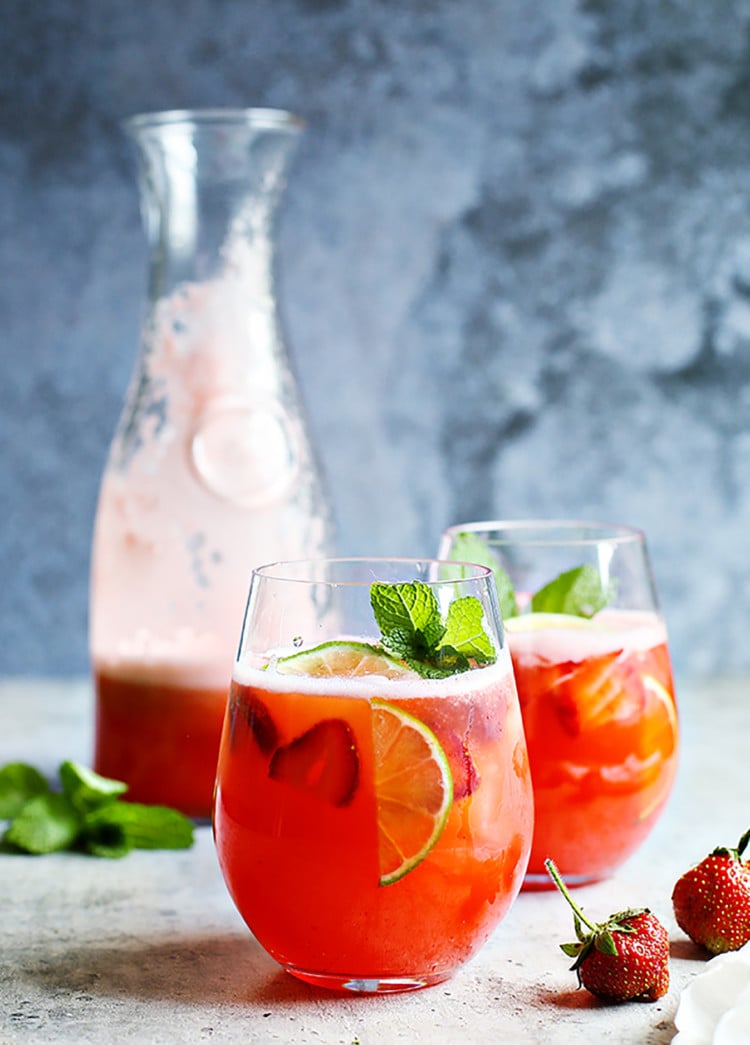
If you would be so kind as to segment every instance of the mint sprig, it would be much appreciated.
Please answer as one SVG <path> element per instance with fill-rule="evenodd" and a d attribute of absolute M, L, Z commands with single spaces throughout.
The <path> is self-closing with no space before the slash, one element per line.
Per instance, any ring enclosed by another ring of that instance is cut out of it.
<path fill-rule="evenodd" d="M 127 791 L 127 785 L 123 782 L 106 778 L 79 764 L 71 761 L 61 763 L 59 773 L 63 792 L 78 810 L 83 813 L 109 803 L 109 799 L 117 799 Z"/>
<path fill-rule="evenodd" d="M 0 769 L 0 820 L 10 819 L 18 815 L 25 803 L 35 796 L 46 794 L 49 790 L 49 786 L 44 776 L 33 767 L 22 763 L 8 763 Z"/>
<path fill-rule="evenodd" d="M 85 825 L 88 850 L 96 855 L 107 856 L 120 856 L 118 849 L 124 848 L 125 853 L 131 849 L 170 849 L 189 848 L 193 841 L 193 827 L 191 822 L 176 810 L 163 806 L 123 802 L 114 802 L 99 807 L 86 816 Z"/>
<path fill-rule="evenodd" d="M 35 768 L 23 763 L 10 763 L 0 769 L 0 819 L 11 820 L 2 837 L 3 849 L 38 855 L 74 849 L 109 858 L 121 857 L 134 849 L 171 849 L 188 848 L 193 842 L 193 825 L 187 817 L 168 807 L 143 805 L 120 800 L 127 789 L 127 784 L 106 778 L 75 762 L 65 761 L 59 768 L 60 790 L 54 790 Z"/>
<path fill-rule="evenodd" d="M 469 670 L 475 665 L 491 663 L 496 659 L 494 647 L 482 624 L 483 608 L 475 596 L 466 596 L 455 600 L 450 604 L 447 617 L 444 621 L 433 589 L 422 581 L 392 584 L 377 582 L 370 588 L 370 602 L 381 633 L 382 644 L 389 653 L 405 662 L 423 677 L 440 678 Z"/>
<path fill-rule="evenodd" d="M 561 613 L 590 618 L 606 606 L 614 594 L 614 583 L 610 581 L 606 588 L 603 584 L 598 570 L 589 563 L 562 573 L 534 594 L 531 600 L 531 612 Z"/>
<path fill-rule="evenodd" d="M 45 794 L 37 795 L 25 803 L 4 834 L 3 842 L 31 854 L 43 854 L 71 848 L 79 835 L 80 825 L 79 815 L 66 795 L 49 791 Z"/>
<path fill-rule="evenodd" d="M 531 612 L 557 613 L 590 618 L 606 606 L 614 598 L 615 584 L 612 579 L 605 587 L 598 571 L 592 564 L 584 564 L 560 574 L 533 595 L 529 607 Z M 454 537 L 450 550 L 450 558 L 486 566 L 494 572 L 502 618 L 507 620 L 518 615 L 519 611 L 516 594 L 510 577 L 498 557 L 484 540 L 472 531 L 462 531 Z"/>
<path fill-rule="evenodd" d="M 479 600 L 473 596 L 465 596 L 451 602 L 448 609 L 445 632 L 442 638 L 440 648 L 451 648 L 480 664 L 489 663 L 495 661 L 495 651 L 491 641 L 483 626 L 483 609 Z"/>
<path fill-rule="evenodd" d="M 455 535 L 450 550 L 450 559 L 481 565 L 493 570 L 501 613 L 504 620 L 517 615 L 519 611 L 513 584 L 510 577 L 498 558 L 484 540 L 472 531 L 464 531 Z"/>

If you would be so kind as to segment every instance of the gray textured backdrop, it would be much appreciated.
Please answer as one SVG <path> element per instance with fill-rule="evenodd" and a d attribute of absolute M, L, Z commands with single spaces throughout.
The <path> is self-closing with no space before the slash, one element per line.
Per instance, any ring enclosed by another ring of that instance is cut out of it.
<path fill-rule="evenodd" d="M 471 517 L 576 515 L 629 521 L 647 530 L 679 674 L 750 669 L 750 3 L 738 0 L 176 0 L 2 0 L 0 15 L 0 312 L 0 497 L 2 505 L 0 674 L 85 672 L 88 552 L 99 475 L 135 353 L 147 264 L 132 158 L 118 121 L 134 111 L 194 106 L 259 105 L 291 108 L 310 124 L 290 178 L 282 231 L 283 301 L 292 352 L 332 495 L 343 552 L 424 553 L 433 551 L 442 525 Z"/>

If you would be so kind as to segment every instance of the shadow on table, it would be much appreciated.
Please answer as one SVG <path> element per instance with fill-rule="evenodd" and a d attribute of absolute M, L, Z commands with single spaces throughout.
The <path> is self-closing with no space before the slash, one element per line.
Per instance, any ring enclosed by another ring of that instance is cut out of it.
<path fill-rule="evenodd" d="M 712 957 L 712 955 L 689 939 L 685 938 L 675 939 L 670 941 L 670 959 L 682 959 L 695 961 L 699 969 L 700 963 L 704 963 Z"/>
<path fill-rule="evenodd" d="M 24 963 L 23 975 L 34 981 L 48 993 L 65 993 L 84 1000 L 103 996 L 158 1000 L 190 1004 L 249 1004 L 261 1006 L 286 1002 L 292 1004 L 321 996 L 314 989 L 284 973 L 251 936 L 224 934 L 147 940 L 132 938 L 107 946 L 86 943 L 72 944 L 67 953 Z"/>
<path fill-rule="evenodd" d="M 612 1008 L 622 1008 L 623 1004 L 648 1006 L 655 1003 L 642 999 L 635 999 L 626 1003 L 599 998 L 594 996 L 584 989 L 568 991 L 556 991 L 550 990 L 541 992 L 547 1003 L 565 1010 L 592 1010 Z"/>

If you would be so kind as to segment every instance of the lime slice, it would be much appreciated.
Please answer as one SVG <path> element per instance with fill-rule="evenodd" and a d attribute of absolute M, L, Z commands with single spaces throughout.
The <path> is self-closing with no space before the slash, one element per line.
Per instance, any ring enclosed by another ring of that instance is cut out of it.
<path fill-rule="evenodd" d="M 678 721 L 675 703 L 667 689 L 651 675 L 644 675 L 642 678 L 643 685 L 651 697 L 656 701 L 662 705 L 670 728 L 676 737 L 678 731 Z"/>
<path fill-rule="evenodd" d="M 504 628 L 511 633 L 527 632 L 545 629 L 597 629 L 601 627 L 594 619 L 568 614 L 541 612 L 527 613 L 504 620 Z"/>
<path fill-rule="evenodd" d="M 445 826 L 453 799 L 453 786 L 448 760 L 437 738 L 425 724 L 400 708 L 380 700 L 372 700 L 373 736 L 375 760 L 375 788 L 378 826 L 380 885 L 388 885 L 398 881 L 417 866 L 435 846 Z"/>
<path fill-rule="evenodd" d="M 644 748 L 647 755 L 659 752 L 668 757 L 674 754 L 678 741 L 679 728 L 677 712 L 674 701 L 665 687 L 651 675 L 643 675 L 642 681 L 648 696 L 663 713 L 661 717 L 657 711 L 647 705 L 644 717 L 649 726 L 648 732 L 644 736 Z M 642 821 L 648 818 L 666 799 L 672 788 L 674 772 L 664 782 L 639 813 L 638 819 Z"/>
<path fill-rule="evenodd" d="M 415 672 L 380 649 L 369 644 L 351 641 L 330 641 L 314 647 L 279 659 L 276 663 L 276 670 L 281 674 L 317 677 L 357 677 L 375 675 L 391 678 L 415 676 Z"/>

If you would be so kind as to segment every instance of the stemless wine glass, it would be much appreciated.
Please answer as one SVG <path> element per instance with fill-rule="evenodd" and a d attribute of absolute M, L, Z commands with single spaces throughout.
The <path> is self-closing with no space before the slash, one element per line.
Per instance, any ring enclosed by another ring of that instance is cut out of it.
<path fill-rule="evenodd" d="M 495 571 L 526 733 L 535 799 L 534 837 L 525 888 L 545 888 L 552 885 L 543 862 L 552 857 L 569 884 L 581 884 L 606 877 L 639 847 L 656 823 L 671 790 L 678 759 L 678 724 L 666 630 L 660 613 L 644 534 L 632 527 L 573 521 L 490 521 L 456 525 L 443 532 L 439 555 L 485 563 Z"/>
<path fill-rule="evenodd" d="M 332 559 L 266 565 L 253 572 L 220 749 L 214 807 L 214 834 L 221 869 L 236 906 L 259 942 L 290 974 L 320 986 L 364 993 L 406 990 L 441 982 L 476 951 L 509 909 L 523 882 L 532 837 L 533 799 L 522 722 L 491 571 L 482 566 L 407 559 Z"/>

